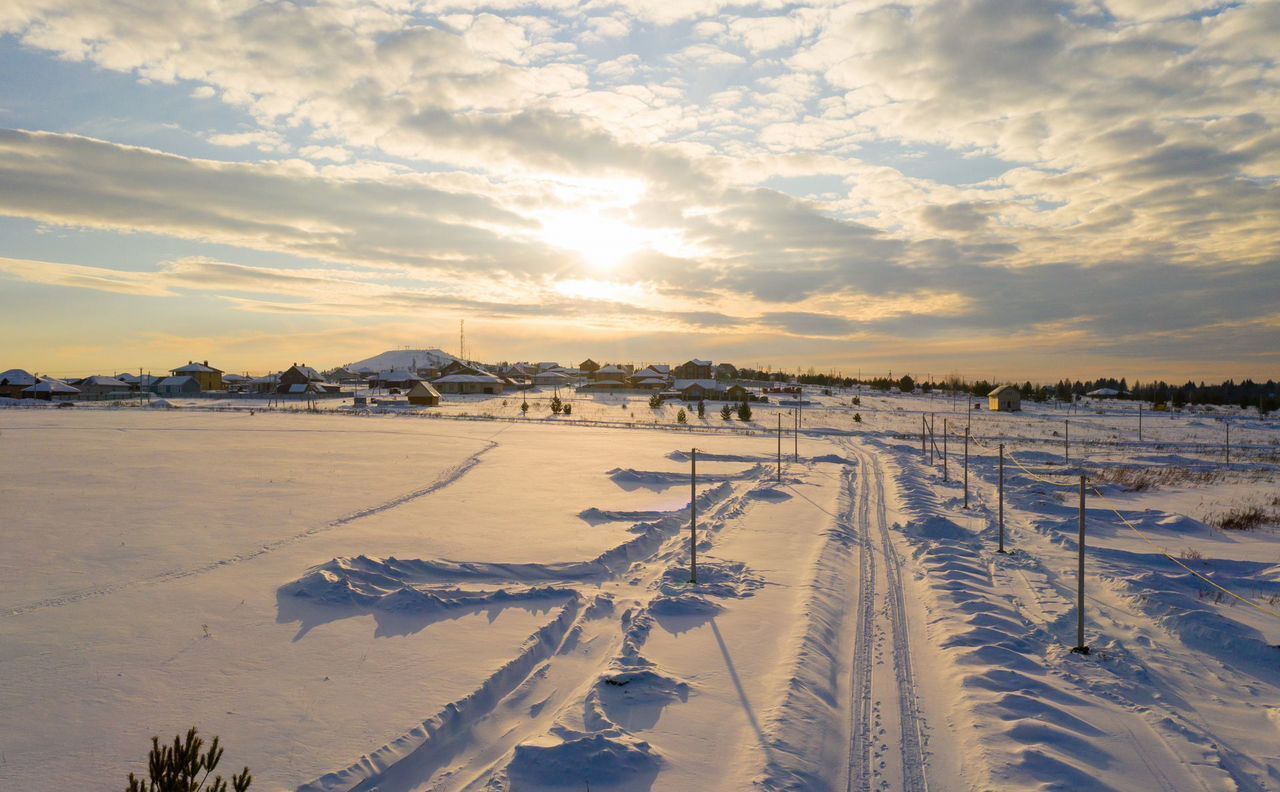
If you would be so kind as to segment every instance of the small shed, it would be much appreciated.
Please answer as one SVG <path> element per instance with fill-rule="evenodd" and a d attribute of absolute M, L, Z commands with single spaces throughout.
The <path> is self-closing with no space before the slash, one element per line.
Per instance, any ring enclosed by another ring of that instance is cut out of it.
<path fill-rule="evenodd" d="M 991 391 L 988 395 L 990 411 L 1003 411 L 1007 412 L 1020 411 L 1020 401 L 1021 397 L 1019 389 L 1013 385 L 1002 385 Z"/>
<path fill-rule="evenodd" d="M 429 383 L 421 381 L 416 381 L 408 392 L 407 397 L 408 402 L 413 405 L 434 406 L 438 406 L 441 399 L 440 393 Z"/>

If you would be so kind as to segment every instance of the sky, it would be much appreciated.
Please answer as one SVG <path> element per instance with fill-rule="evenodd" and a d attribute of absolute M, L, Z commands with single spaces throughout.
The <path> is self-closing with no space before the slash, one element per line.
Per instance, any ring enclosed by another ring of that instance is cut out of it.
<path fill-rule="evenodd" d="M 298 361 L 325 368 L 401 347 L 459 349 L 459 323 L 465 320 L 467 355 L 482 360 L 679 362 L 694 356 L 752 366 L 1015 380 L 1111 375 L 1139 379 L 1280 378 L 1280 3 L 1182 0 L 873 2 L 672 0 L 380 0 L 121 2 L 110 0 L 8 0 L 0 8 L 0 367 L 68 375 L 168 369 L 196 358 L 232 371 L 274 371 Z"/>

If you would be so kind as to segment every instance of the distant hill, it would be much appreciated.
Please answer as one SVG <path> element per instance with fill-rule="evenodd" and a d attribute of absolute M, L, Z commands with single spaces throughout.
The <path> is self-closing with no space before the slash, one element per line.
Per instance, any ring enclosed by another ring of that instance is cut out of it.
<path fill-rule="evenodd" d="M 457 358 L 439 349 L 419 349 L 417 350 L 390 350 L 364 360 L 349 364 L 346 368 L 353 371 L 368 369 L 379 372 L 412 368 L 441 368 Z"/>

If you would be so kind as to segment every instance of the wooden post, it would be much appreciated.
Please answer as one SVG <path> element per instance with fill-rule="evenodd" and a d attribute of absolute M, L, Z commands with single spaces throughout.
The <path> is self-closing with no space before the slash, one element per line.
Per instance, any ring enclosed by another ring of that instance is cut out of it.
<path fill-rule="evenodd" d="M 793 451 L 793 458 L 798 464 L 798 440 L 799 420 L 797 411 L 793 410 L 793 426 L 794 430 L 793 437 L 794 446 Z"/>
<path fill-rule="evenodd" d="M 998 489 L 998 553 L 1005 554 L 1004 545 L 1004 505 L 1003 489 L 1004 477 L 1003 473 L 1004 465 L 1004 445 L 1002 442 L 999 446 Z"/>
<path fill-rule="evenodd" d="M 966 510 L 969 506 L 968 471 L 968 450 L 969 432 L 967 428 L 964 437 L 964 507 Z"/>
<path fill-rule="evenodd" d="M 1140 443 L 1143 439 L 1143 435 L 1142 416 L 1143 410 L 1141 401 L 1138 406 L 1138 437 Z"/>
<path fill-rule="evenodd" d="M 780 411 L 777 416 L 778 420 L 777 454 L 777 479 L 780 484 L 781 482 L 781 460 L 782 438 L 782 417 Z"/>
<path fill-rule="evenodd" d="M 1069 466 L 1069 420 L 1064 420 L 1064 467 Z"/>
<path fill-rule="evenodd" d="M 929 440 L 929 462 L 930 468 L 934 463 L 934 458 L 936 443 L 934 424 L 935 417 L 931 413 L 928 424 Z"/>
<path fill-rule="evenodd" d="M 697 567 L 696 544 L 696 521 L 697 517 L 696 500 L 697 496 L 696 485 L 696 447 L 691 452 L 691 473 L 690 534 L 691 584 L 697 584 L 696 571 Z"/>
<path fill-rule="evenodd" d="M 1230 425 L 1229 421 L 1224 421 L 1226 432 L 1226 445 L 1225 449 L 1226 457 L 1226 464 L 1230 466 Z"/>
<path fill-rule="evenodd" d="M 943 442 L 942 457 L 944 464 L 944 482 L 948 481 L 947 441 L 948 427 L 948 423 L 946 418 L 944 418 L 944 429 Z"/>
<path fill-rule="evenodd" d="M 1077 645 L 1070 651 L 1087 655 L 1090 648 L 1085 644 L 1084 631 L 1085 576 L 1085 492 L 1086 482 L 1085 475 L 1081 473 L 1079 483 L 1078 556 L 1078 572 Z"/>
<path fill-rule="evenodd" d="M 922 412 L 921 418 L 922 422 L 921 439 L 922 460 L 926 457 L 927 453 L 926 448 L 926 428 L 927 422 Z"/>

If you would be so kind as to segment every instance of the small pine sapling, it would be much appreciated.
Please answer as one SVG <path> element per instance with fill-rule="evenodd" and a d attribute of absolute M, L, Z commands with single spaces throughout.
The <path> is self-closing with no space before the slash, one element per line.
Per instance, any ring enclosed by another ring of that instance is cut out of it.
<path fill-rule="evenodd" d="M 563 409 L 563 403 L 557 393 L 550 402 L 551 411 L 555 414 L 560 414 Z"/>
<path fill-rule="evenodd" d="M 678 412 L 676 418 L 677 423 L 682 424 L 687 423 L 687 415 L 684 409 L 682 407 Z"/>
<path fill-rule="evenodd" d="M 723 420 L 728 421 L 732 419 L 733 412 L 732 408 L 728 405 L 724 405 L 721 410 L 720 414 Z"/>
<path fill-rule="evenodd" d="M 737 415 L 740 421 L 749 422 L 752 418 L 752 411 L 750 406 L 745 400 L 739 404 L 737 411 Z"/>
<path fill-rule="evenodd" d="M 862 423 L 862 418 L 860 414 L 861 413 L 855 413 L 853 417 L 853 421 L 856 423 Z"/>
<path fill-rule="evenodd" d="M 143 782 L 130 772 L 127 792 L 228 792 L 228 783 L 220 775 L 209 778 L 221 759 L 223 751 L 216 736 L 212 738 L 207 753 L 200 753 L 205 741 L 197 735 L 197 728 L 191 727 L 183 741 L 180 736 L 175 736 L 172 746 L 161 746 L 158 737 L 152 737 L 152 748 L 149 755 L 149 779 Z M 231 776 L 230 789 L 236 792 L 246 792 L 253 778 L 246 766 L 241 773 Z"/>
<path fill-rule="evenodd" d="M 656 410 L 662 406 L 662 400 L 659 394 L 655 393 L 650 397 L 649 402 L 649 407 Z"/>
<path fill-rule="evenodd" d="M 700 419 L 705 417 L 705 400 L 699 400 L 697 407 L 697 414 Z"/>
<path fill-rule="evenodd" d="M 572 411 L 572 403 L 565 403 L 563 406 L 563 414 L 568 417 Z"/>
<path fill-rule="evenodd" d="M 528 413 L 529 407 L 527 400 L 523 400 L 520 408 L 523 415 Z"/>

